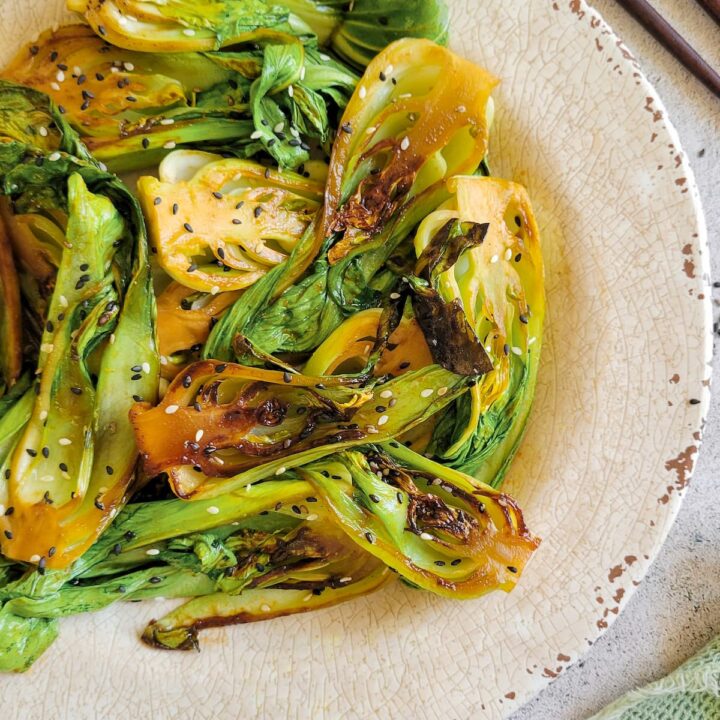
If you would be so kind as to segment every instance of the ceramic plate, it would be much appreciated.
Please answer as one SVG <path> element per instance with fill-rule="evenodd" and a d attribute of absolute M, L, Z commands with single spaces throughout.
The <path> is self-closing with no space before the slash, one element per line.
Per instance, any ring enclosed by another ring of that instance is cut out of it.
<path fill-rule="evenodd" d="M 538 1 L 516 0 L 453 0 L 453 49 L 490 69 L 504 81 L 496 95 L 497 117 L 491 144 L 493 172 L 528 186 L 544 238 L 549 312 L 539 385 L 529 431 L 504 487 L 519 499 L 531 528 L 545 540 L 515 592 L 473 601 L 449 601 L 398 586 L 352 603 L 311 614 L 205 633 L 201 654 L 164 653 L 146 648 L 137 640 L 141 628 L 164 610 L 158 603 L 134 604 L 64 621 L 60 639 L 25 676 L 0 677 L 3 714 L 26 720 L 104 718 L 170 719 L 291 718 L 503 718 L 576 660 L 616 618 L 661 546 L 677 512 L 697 454 L 709 393 L 711 330 L 705 229 L 693 176 L 662 105 L 630 53 L 596 13 L 579 0 Z M 0 60 L 5 62 L 19 42 L 63 17 L 61 0 L 3 0 L 0 9 L 4 38 Z"/>

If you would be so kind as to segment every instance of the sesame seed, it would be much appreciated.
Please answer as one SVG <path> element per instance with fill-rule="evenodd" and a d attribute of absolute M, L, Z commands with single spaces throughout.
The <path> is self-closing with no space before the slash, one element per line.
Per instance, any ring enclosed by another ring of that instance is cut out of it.
<path fill-rule="evenodd" d="M 514 346 L 511 348 L 513 353 L 519 356 L 520 354 L 521 356 L 523 352 L 520 347 Z"/>
<path fill-rule="evenodd" d="M 499 256 L 496 254 L 495 254 L 491 257 L 490 262 L 492 264 L 497 263 L 499 260 Z"/>
<path fill-rule="evenodd" d="M 160 550 L 155 548 L 151 548 L 146 551 L 146 555 L 151 556 L 156 556 L 160 554 Z"/>
<path fill-rule="evenodd" d="M 48 160 L 52 162 L 59 160 L 61 157 L 61 153 L 57 152 L 53 152 L 48 156 Z"/>
<path fill-rule="evenodd" d="M 287 90 L 289 97 L 293 97 L 294 95 L 294 89 L 292 85 L 289 85 L 287 89 Z"/>
<path fill-rule="evenodd" d="M 175 141 L 167 141 L 163 146 L 163 148 L 168 149 L 173 149 L 177 146 Z"/>
<path fill-rule="evenodd" d="M 535 343 L 537 339 L 534 335 L 533 337 L 529 338 L 527 345 L 529 346 Z"/>
<path fill-rule="evenodd" d="M 365 533 L 365 537 L 368 543 L 372 544 L 374 541 L 374 537 L 372 533 L 368 531 L 368 532 Z"/>
<path fill-rule="evenodd" d="M 124 62 L 123 65 L 124 69 L 128 72 L 130 72 L 134 71 L 135 67 L 131 62 Z"/>
<path fill-rule="evenodd" d="M 65 74 L 62 70 L 58 70 L 56 74 L 56 79 L 58 83 L 60 83 L 64 82 L 65 78 Z"/>
<path fill-rule="evenodd" d="M 189 223 L 187 223 L 187 222 L 183 224 L 184 229 L 189 233 L 193 233 L 194 231 L 192 227 Z"/>
<path fill-rule="evenodd" d="M 195 35 L 195 30 L 190 28 L 186 28 L 182 30 L 183 34 L 189 37 L 191 37 Z"/>
<path fill-rule="evenodd" d="M 385 82 L 387 79 L 387 77 L 385 73 L 381 71 L 379 74 L 379 78 L 381 82 Z"/>
<path fill-rule="evenodd" d="M 216 285 L 212 286 L 210 291 L 211 295 L 217 295 L 220 291 L 220 287 Z"/>
<path fill-rule="evenodd" d="M 689 399 L 689 404 L 694 405 L 700 404 L 701 402 L 701 400 L 696 398 L 693 398 Z"/>
<path fill-rule="evenodd" d="M 359 91 L 359 95 L 360 99 L 364 99 L 365 98 L 367 94 L 367 90 L 364 86 L 360 86 Z"/>
<path fill-rule="evenodd" d="M 406 135 L 401 142 L 400 147 L 401 150 L 404 151 L 408 149 L 410 145 L 410 141 L 408 137 Z"/>
<path fill-rule="evenodd" d="M 54 344 L 50 343 L 42 343 L 40 347 L 41 352 L 47 353 L 51 353 L 54 349 Z"/>
<path fill-rule="evenodd" d="M 63 446 L 67 446 L 72 444 L 72 440 L 68 438 L 62 437 L 64 438 L 59 438 L 58 441 L 59 445 Z"/>
<path fill-rule="evenodd" d="M 175 122 L 174 118 L 163 118 L 160 122 L 161 125 L 165 125 L 165 126 L 174 124 Z"/>
<path fill-rule="evenodd" d="M 512 566 L 507 566 L 508 571 L 512 573 L 517 573 L 518 571 L 518 569 L 516 567 Z"/>
<path fill-rule="evenodd" d="M 35 554 L 31 556 L 29 560 L 32 563 L 38 563 L 40 560 L 41 559 L 39 555 Z"/>
<path fill-rule="evenodd" d="M 457 112 L 461 113 L 465 113 L 466 111 L 466 107 L 463 105 L 461 105 L 457 107 Z"/>
<path fill-rule="evenodd" d="M 177 203 L 174 203 L 172 207 L 172 214 L 175 215 L 176 215 L 179 209 L 179 207 Z"/>
<path fill-rule="evenodd" d="M 281 466 L 276 470 L 275 475 L 281 475 L 286 472 L 287 468 L 283 466 Z"/>
<path fill-rule="evenodd" d="M 173 405 L 168 405 L 165 409 L 165 413 L 168 414 L 173 414 L 178 411 L 179 407 L 178 405 L 172 404 Z"/>
<path fill-rule="evenodd" d="M 398 293 L 394 292 L 390 294 L 389 297 L 392 300 L 396 300 L 400 299 L 401 295 Z"/>
<path fill-rule="evenodd" d="M 38 131 L 41 137 L 47 137 L 48 135 L 48 131 L 46 127 L 42 126 L 41 126 Z"/>
<path fill-rule="evenodd" d="M 373 425 L 367 425 L 365 429 L 368 434 L 378 434 L 379 432 L 377 428 Z"/>
<path fill-rule="evenodd" d="M 420 395 L 424 398 L 430 397 L 433 394 L 434 390 L 430 388 L 421 391 Z"/>
<path fill-rule="evenodd" d="M 254 214 L 255 218 L 259 218 L 263 211 L 263 207 L 259 205 L 257 206 L 256 206 L 254 210 Z"/>
<path fill-rule="evenodd" d="M 261 607 L 261 610 L 266 613 L 271 611 L 271 607 L 269 605 L 265 604 L 264 603 Z"/>
<path fill-rule="evenodd" d="M 391 390 L 385 390 L 380 393 L 380 397 L 385 399 L 390 398 L 392 397 L 393 393 Z"/>
<path fill-rule="evenodd" d="M 507 262 L 508 261 L 512 258 L 512 252 L 511 248 L 507 248 L 505 252 L 504 258 Z"/>
<path fill-rule="evenodd" d="M 255 140 L 259 139 L 263 137 L 263 133 L 259 130 L 255 130 L 251 135 L 250 138 L 254 140 Z"/>
<path fill-rule="evenodd" d="M 389 418 L 387 415 L 384 415 L 380 416 L 377 422 L 377 426 L 382 426 L 388 422 Z"/>
<path fill-rule="evenodd" d="M 420 538 L 424 540 L 432 540 L 434 539 L 432 535 L 426 532 L 422 532 L 420 535 Z"/>
<path fill-rule="evenodd" d="M 341 130 L 346 133 L 351 134 L 352 132 L 352 127 L 351 123 L 347 122 L 346 122 L 341 125 Z"/>
<path fill-rule="evenodd" d="M 218 507 L 214 506 L 210 506 L 207 508 L 207 512 L 212 515 L 218 515 L 220 511 Z"/>

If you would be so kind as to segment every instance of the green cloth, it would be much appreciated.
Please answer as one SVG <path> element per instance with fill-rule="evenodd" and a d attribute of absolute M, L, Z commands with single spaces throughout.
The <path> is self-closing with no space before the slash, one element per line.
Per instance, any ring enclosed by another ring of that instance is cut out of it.
<path fill-rule="evenodd" d="M 720 720 L 720 636 L 708 644 L 696 655 L 666 677 L 637 690 L 631 691 L 611 704 L 594 716 L 589 720 Z"/>

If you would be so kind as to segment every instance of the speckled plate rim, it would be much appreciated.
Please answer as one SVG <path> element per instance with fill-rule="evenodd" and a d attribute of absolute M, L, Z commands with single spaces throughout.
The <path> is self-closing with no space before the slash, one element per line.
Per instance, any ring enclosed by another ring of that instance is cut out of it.
<path fill-rule="evenodd" d="M 681 159 L 678 168 L 685 179 L 684 188 L 694 206 L 696 225 L 693 237 L 696 248 L 690 255 L 696 270 L 696 289 L 702 300 L 698 311 L 703 317 L 702 351 L 707 377 L 703 380 L 697 403 L 691 404 L 687 412 L 696 444 L 685 447 L 679 446 L 676 458 L 679 467 L 671 467 L 672 460 L 666 461 L 666 470 L 677 470 L 679 481 L 674 493 L 669 485 L 664 504 L 664 524 L 654 537 L 653 549 L 641 557 L 609 569 L 609 578 L 630 570 L 631 582 L 617 603 L 618 611 L 604 614 L 604 621 L 586 641 L 558 656 L 559 666 L 554 670 L 547 668 L 545 673 L 532 675 L 528 685 L 515 690 L 498 701 L 504 704 L 503 717 L 507 717 L 528 702 L 558 677 L 561 672 L 577 663 L 594 643 L 610 629 L 638 588 L 664 544 L 681 508 L 686 489 L 692 478 L 702 444 L 702 435 L 710 405 L 710 385 L 713 363 L 713 330 L 710 271 L 710 258 L 707 225 L 702 201 L 691 165 L 682 147 L 680 137 L 657 90 L 645 75 L 640 64 L 624 42 L 600 13 L 585 0 L 569 0 L 568 7 L 581 21 L 587 16 L 596 41 L 600 37 L 619 48 L 624 61 L 632 68 L 634 77 L 647 94 L 646 109 L 654 114 L 654 120 L 663 122 L 662 128 L 674 145 Z M 555 11 L 561 11 L 559 0 L 553 0 L 552 6 Z"/>

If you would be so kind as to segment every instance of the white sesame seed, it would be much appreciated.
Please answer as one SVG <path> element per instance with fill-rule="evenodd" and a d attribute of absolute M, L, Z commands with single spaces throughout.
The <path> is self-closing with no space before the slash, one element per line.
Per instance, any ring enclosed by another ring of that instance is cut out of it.
<path fill-rule="evenodd" d="M 312 513 L 308 515 L 307 514 L 306 520 L 309 521 L 313 521 L 317 520 L 319 516 L 317 514 L 313 513 Z"/>
<path fill-rule="evenodd" d="M 254 140 L 260 139 L 263 135 L 262 131 L 258 130 L 256 130 L 251 134 L 250 138 Z"/>
<path fill-rule="evenodd" d="M 142 365 L 142 369 L 146 374 L 150 374 L 151 368 L 149 362 L 143 362 Z"/>
<path fill-rule="evenodd" d="M 280 121 L 282 122 L 278 122 L 274 127 L 273 130 L 275 133 L 279 133 L 283 131 L 284 127 L 284 122 Z"/>
<path fill-rule="evenodd" d="M 527 345 L 529 346 L 535 343 L 537 339 L 534 335 L 533 337 L 529 338 Z"/>
<path fill-rule="evenodd" d="M 437 392 L 438 396 L 442 397 L 443 396 L 448 392 L 448 388 L 446 387 L 440 387 Z"/>
<path fill-rule="evenodd" d="M 463 105 L 461 105 L 457 107 L 457 112 L 461 113 L 465 113 L 466 111 L 466 107 Z"/>
<path fill-rule="evenodd" d="M 401 295 L 398 293 L 392 292 L 389 296 L 391 300 L 395 300 L 400 299 Z"/>
<path fill-rule="evenodd" d="M 58 439 L 58 444 L 62 446 L 67 446 L 72 444 L 72 440 L 68 438 L 63 437 Z"/>
<path fill-rule="evenodd" d="M 283 466 L 282 466 L 276 470 L 275 475 L 280 475 L 286 472 L 287 468 Z"/>
<path fill-rule="evenodd" d="M 162 355 L 161 355 L 159 359 L 159 361 L 161 365 L 165 365 L 168 364 L 168 359 L 166 356 Z"/>
<path fill-rule="evenodd" d="M 220 457 L 216 455 L 212 455 L 211 457 L 211 461 L 219 465 L 224 465 L 224 460 Z"/>
<path fill-rule="evenodd" d="M 56 74 L 56 79 L 58 83 L 60 83 L 64 82 L 65 78 L 65 74 L 62 70 L 58 70 Z"/>
<path fill-rule="evenodd" d="M 271 611 L 270 605 L 264 604 L 261 606 L 261 610 L 266 613 Z"/>
<path fill-rule="evenodd" d="M 174 404 L 170 405 L 168 405 L 165 409 L 165 413 L 168 414 L 173 414 L 178 411 L 179 407 L 178 405 Z"/>
<path fill-rule="evenodd" d="M 199 442 L 202 438 L 204 434 L 204 429 L 200 429 L 196 432 L 195 437 L 195 442 Z"/>
<path fill-rule="evenodd" d="M 40 347 L 41 352 L 46 353 L 51 353 L 54 349 L 54 344 L 50 343 L 42 343 Z"/>
<path fill-rule="evenodd" d="M 43 421 L 47 419 L 48 415 L 48 411 L 46 410 L 42 410 L 39 415 L 40 420 Z"/>
<path fill-rule="evenodd" d="M 391 64 L 389 64 L 386 68 L 384 72 L 385 75 L 389 77 L 392 73 L 394 69 L 394 66 Z"/>
<path fill-rule="evenodd" d="M 207 508 L 207 512 L 212 515 L 218 515 L 220 511 L 218 507 L 214 506 L 211 506 Z"/>
<path fill-rule="evenodd" d="M 189 37 L 191 37 L 195 35 L 195 30 L 190 28 L 186 28 L 183 30 L 183 34 Z"/>
<path fill-rule="evenodd" d="M 401 150 L 404 151 L 408 149 L 410 145 L 410 141 L 408 137 L 406 135 L 401 142 L 400 147 Z"/>
<path fill-rule="evenodd" d="M 124 26 L 128 24 L 128 21 L 126 17 L 122 16 L 118 18 L 118 24 L 121 24 L 119 25 Z"/>
<path fill-rule="evenodd" d="M 61 154 L 58 152 L 53 152 L 48 156 L 48 160 L 53 162 L 58 160 L 61 158 Z"/>
<path fill-rule="evenodd" d="M 130 72 L 134 71 L 135 67 L 133 63 L 128 62 L 124 62 L 123 65 L 124 69 L 128 72 Z"/>
<path fill-rule="evenodd" d="M 163 146 L 163 148 L 168 149 L 173 149 L 177 146 L 175 141 L 167 141 Z"/>
<path fill-rule="evenodd" d="M 426 398 L 432 395 L 434 391 L 433 389 L 429 388 L 421 391 L 420 395 L 422 396 L 420 397 Z"/>
<path fill-rule="evenodd" d="M 287 89 L 288 95 L 291 97 L 295 96 L 294 95 L 294 90 L 293 85 L 289 85 Z"/>
<path fill-rule="evenodd" d="M 6 507 L 5 509 L 5 506 L 3 504 L 0 504 L 0 515 L 4 515 Z"/>
<path fill-rule="evenodd" d="M 352 581 L 352 577 L 350 576 L 346 576 L 339 579 L 339 582 L 344 583 L 348 583 Z"/>
<path fill-rule="evenodd" d="M 313 598 L 313 594 L 311 593 L 309 593 L 303 598 L 303 602 L 306 602 Z"/>
<path fill-rule="evenodd" d="M 492 264 L 497 263 L 499 260 L 499 256 L 496 254 L 491 257 L 490 262 Z"/>
<path fill-rule="evenodd" d="M 151 548 L 146 551 L 146 555 L 151 556 L 155 556 L 160 554 L 160 550 L 155 548 Z"/>
<path fill-rule="evenodd" d="M 160 121 L 161 126 L 162 125 L 171 125 L 175 123 L 175 120 L 172 118 L 165 118 Z"/>
<path fill-rule="evenodd" d="M 40 481 L 42 482 L 49 483 L 53 482 L 54 480 L 55 479 L 53 475 L 44 475 L 40 477 Z"/>
<path fill-rule="evenodd" d="M 301 69 L 299 77 L 302 82 L 305 78 L 306 72 L 306 68 L 303 64 L 303 66 Z"/>
<path fill-rule="evenodd" d="M 245 487 L 245 491 L 248 492 L 250 492 L 251 491 L 253 487 L 252 482 Z"/>
<path fill-rule="evenodd" d="M 377 428 L 373 425 L 367 425 L 365 429 L 368 434 L 378 434 L 379 432 Z"/>
<path fill-rule="evenodd" d="M 220 287 L 216 285 L 211 287 L 211 295 L 217 295 L 220 291 Z"/>
<path fill-rule="evenodd" d="M 47 137 L 48 135 L 48 131 L 46 127 L 42 126 L 40 126 L 38 130 L 39 135 L 43 137 Z"/>
<path fill-rule="evenodd" d="M 512 252 L 511 248 L 507 248 L 504 256 L 505 260 L 508 261 L 512 258 Z"/>
<path fill-rule="evenodd" d="M 33 563 L 38 563 L 40 560 L 41 559 L 39 555 L 35 554 L 30 557 L 30 562 Z"/>
<path fill-rule="evenodd" d="M 520 354 L 521 356 L 523 352 L 520 347 L 515 346 L 514 345 L 511 349 L 513 353 L 519 356 Z"/>
<path fill-rule="evenodd" d="M 115 335 L 116 334 L 112 333 L 111 334 L 109 337 L 109 344 L 114 344 L 115 340 Z"/>
<path fill-rule="evenodd" d="M 51 89 L 57 92 L 58 91 L 60 91 L 60 85 L 56 82 L 52 81 L 50 84 Z"/>
<path fill-rule="evenodd" d="M 328 61 L 331 59 L 328 55 L 320 53 L 319 55 L 320 59 L 327 62 Z"/>
<path fill-rule="evenodd" d="M 298 130 L 294 127 L 290 127 L 290 134 L 295 138 L 299 138 L 300 134 Z"/>
<path fill-rule="evenodd" d="M 420 538 L 424 540 L 432 540 L 434 539 L 432 535 L 426 532 L 422 532 L 420 535 Z"/>
<path fill-rule="evenodd" d="M 398 99 L 407 99 L 412 97 L 412 94 L 410 93 L 404 93 L 399 95 L 398 94 Z"/>
<path fill-rule="evenodd" d="M 386 399 L 392 397 L 393 393 L 391 390 L 384 390 L 380 393 L 380 397 Z"/>
<path fill-rule="evenodd" d="M 107 172 L 108 169 L 106 164 L 102 162 L 98 161 L 98 166 L 103 172 Z"/>
<path fill-rule="evenodd" d="M 365 87 L 361 85 L 359 89 L 359 95 L 360 99 L 364 99 L 367 95 L 367 90 Z"/>
<path fill-rule="evenodd" d="M 115 66 L 112 66 L 110 69 L 111 73 L 117 74 L 118 72 L 119 74 L 119 68 Z"/>
<path fill-rule="evenodd" d="M 377 128 L 376 126 L 371 126 L 366 130 L 366 134 L 370 135 L 376 132 Z"/>
<path fill-rule="evenodd" d="M 381 426 L 387 423 L 389 419 L 389 416 L 385 415 L 381 415 L 383 416 L 380 416 L 377 422 L 377 426 Z"/>

